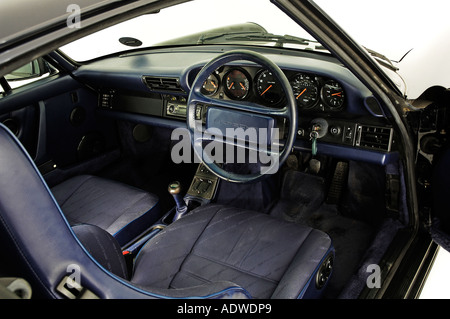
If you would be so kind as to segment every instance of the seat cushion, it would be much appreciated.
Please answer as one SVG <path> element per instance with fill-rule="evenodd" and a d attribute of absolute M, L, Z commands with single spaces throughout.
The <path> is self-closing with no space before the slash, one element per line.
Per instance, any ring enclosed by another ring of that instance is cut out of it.
<path fill-rule="evenodd" d="M 136 188 L 120 183 L 90 175 L 80 175 L 67 180 L 51 189 L 52 192 L 62 211 L 71 225 L 84 224 L 90 224 L 95 225 L 107 231 L 114 236 L 120 245 L 124 245 L 154 223 L 160 216 L 160 214 L 157 196 Z"/>
<path fill-rule="evenodd" d="M 247 290 L 253 298 L 292 298 L 303 297 L 314 284 L 313 278 L 326 257 L 333 252 L 331 240 L 325 233 L 308 227 L 279 220 L 265 214 L 217 205 L 206 205 L 197 209 L 169 226 L 145 245 L 137 256 L 132 282 L 145 287 L 174 288 L 185 288 L 223 280 L 231 281 Z"/>

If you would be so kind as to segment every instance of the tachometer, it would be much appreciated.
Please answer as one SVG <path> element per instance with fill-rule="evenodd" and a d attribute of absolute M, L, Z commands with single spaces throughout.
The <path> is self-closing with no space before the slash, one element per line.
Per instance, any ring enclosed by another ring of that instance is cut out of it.
<path fill-rule="evenodd" d="M 291 82 L 291 84 L 295 98 L 296 98 L 298 106 L 305 109 L 313 107 L 318 101 L 319 90 L 317 82 L 313 76 L 301 73 L 300 73 L 295 76 Z"/>
<path fill-rule="evenodd" d="M 232 69 L 225 75 L 225 79 L 224 83 L 225 87 L 225 91 L 228 96 L 233 99 L 244 99 L 247 95 L 249 91 L 250 83 L 249 78 L 245 72 L 238 69 Z"/>
<path fill-rule="evenodd" d="M 268 70 L 264 70 L 257 75 L 255 83 L 256 87 L 256 93 L 259 98 L 266 102 L 271 104 L 275 104 L 279 102 L 282 98 L 282 91 L 278 82 L 277 78 Z"/>
<path fill-rule="evenodd" d="M 344 90 L 338 82 L 331 80 L 325 83 L 323 87 L 321 92 L 322 98 L 325 104 L 331 109 L 338 109 L 342 107 L 344 103 L 345 99 L 345 95 Z"/>

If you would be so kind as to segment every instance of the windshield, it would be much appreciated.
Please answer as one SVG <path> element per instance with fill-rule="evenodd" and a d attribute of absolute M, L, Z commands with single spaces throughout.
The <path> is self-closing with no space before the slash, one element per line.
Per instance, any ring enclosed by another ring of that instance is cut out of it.
<path fill-rule="evenodd" d="M 148 14 L 106 29 L 76 41 L 61 48 L 63 52 L 76 61 L 82 62 L 110 54 L 138 48 L 149 48 L 163 46 L 225 44 L 242 44 L 262 46 L 277 46 L 326 52 L 310 35 L 268 0 L 196 0 L 163 9 L 158 13 Z M 450 25 L 447 17 L 450 7 L 450 0 L 430 0 L 426 2 L 415 0 L 379 0 L 369 4 L 365 1 L 355 0 L 314 0 L 320 7 L 361 45 L 388 58 L 387 62 L 392 63 L 394 68 L 384 68 L 395 84 L 411 98 L 417 97 L 427 88 L 434 85 L 450 87 L 450 72 L 441 72 L 450 52 L 450 46 L 446 40 L 450 34 Z M 406 83 L 406 89 L 398 75 L 402 76 Z"/>
<path fill-rule="evenodd" d="M 73 59 L 80 62 L 115 53 L 137 48 L 155 47 L 165 45 L 195 45 L 218 44 L 242 44 L 291 47 L 296 48 L 306 48 L 323 50 L 311 36 L 269 1 L 255 0 L 229 0 L 225 1 L 217 0 L 196 0 L 164 9 L 157 13 L 144 15 L 93 34 L 62 47 L 61 50 Z"/>

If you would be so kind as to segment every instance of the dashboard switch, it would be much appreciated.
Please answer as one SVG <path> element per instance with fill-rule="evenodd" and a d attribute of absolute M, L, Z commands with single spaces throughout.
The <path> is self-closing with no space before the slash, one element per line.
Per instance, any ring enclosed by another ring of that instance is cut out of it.
<path fill-rule="evenodd" d="M 202 106 L 200 105 L 196 105 L 195 112 L 195 119 L 197 120 L 201 120 L 202 118 Z"/>
<path fill-rule="evenodd" d="M 354 138 L 354 128 L 351 126 L 346 126 L 344 129 L 344 142 L 349 144 L 353 144 Z"/>
<path fill-rule="evenodd" d="M 330 129 L 330 133 L 334 136 L 338 136 L 340 135 L 342 130 L 341 127 L 337 126 L 331 126 Z"/>

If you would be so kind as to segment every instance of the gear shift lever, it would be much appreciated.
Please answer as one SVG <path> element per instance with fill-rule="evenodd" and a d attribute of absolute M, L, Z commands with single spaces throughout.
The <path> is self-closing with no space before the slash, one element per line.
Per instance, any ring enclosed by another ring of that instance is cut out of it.
<path fill-rule="evenodd" d="M 173 221 L 175 221 L 182 217 L 183 215 L 187 213 L 188 209 L 187 205 L 186 205 L 180 192 L 181 192 L 181 186 L 179 182 L 177 181 L 173 181 L 175 182 L 170 183 L 168 187 L 169 192 L 173 197 L 175 201 L 176 205 L 176 213 L 173 219 Z"/>

